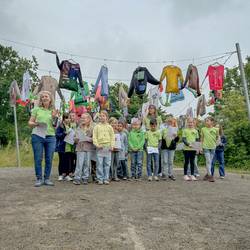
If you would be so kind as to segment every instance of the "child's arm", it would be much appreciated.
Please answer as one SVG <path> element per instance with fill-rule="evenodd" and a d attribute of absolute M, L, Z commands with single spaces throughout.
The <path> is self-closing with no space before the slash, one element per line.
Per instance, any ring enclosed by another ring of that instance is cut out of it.
<path fill-rule="evenodd" d="M 98 143 L 98 128 L 96 125 L 93 130 L 93 144 L 98 148 L 100 148 L 100 145 Z"/>

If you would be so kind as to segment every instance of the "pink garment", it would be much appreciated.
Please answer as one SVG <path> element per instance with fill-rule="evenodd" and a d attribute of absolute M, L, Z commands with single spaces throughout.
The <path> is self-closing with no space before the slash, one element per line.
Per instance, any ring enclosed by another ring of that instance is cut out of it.
<path fill-rule="evenodd" d="M 210 90 L 221 90 L 223 89 L 224 75 L 224 66 L 222 65 L 214 66 L 210 65 L 208 68 L 207 72 L 206 77 L 208 76 L 209 78 L 209 82 Z"/>

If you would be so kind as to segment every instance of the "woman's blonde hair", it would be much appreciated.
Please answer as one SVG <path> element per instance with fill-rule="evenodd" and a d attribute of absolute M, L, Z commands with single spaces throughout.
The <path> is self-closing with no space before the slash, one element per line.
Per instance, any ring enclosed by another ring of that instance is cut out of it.
<path fill-rule="evenodd" d="M 40 93 L 39 91 L 38 98 L 38 105 L 39 107 L 43 107 L 42 101 L 42 97 L 44 93 L 45 94 L 49 95 L 50 99 L 50 102 L 49 109 L 54 109 L 55 105 L 54 107 L 54 99 L 49 91 L 41 91 Z"/>

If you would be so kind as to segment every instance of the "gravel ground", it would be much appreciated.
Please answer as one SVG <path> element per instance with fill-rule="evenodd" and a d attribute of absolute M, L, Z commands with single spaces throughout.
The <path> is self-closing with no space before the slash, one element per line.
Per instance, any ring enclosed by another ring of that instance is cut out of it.
<path fill-rule="evenodd" d="M 108 186 L 99 186 L 94 184 L 75 186 L 70 182 L 60 183 L 56 181 L 56 168 L 54 174 L 55 187 L 49 187 L 43 186 L 39 188 L 33 187 L 34 181 L 34 171 L 30 168 L 0 168 L 0 249 L 129 249 L 216 249 L 220 250 L 227 249 L 250 249 L 250 177 L 230 173 L 224 180 L 216 180 L 215 184 L 202 181 L 192 182 L 183 182 L 182 177 L 182 170 L 176 170 L 177 181 L 170 181 L 150 182 L 144 180 L 140 182 L 134 181 L 122 181 L 118 183 L 112 183 Z"/>

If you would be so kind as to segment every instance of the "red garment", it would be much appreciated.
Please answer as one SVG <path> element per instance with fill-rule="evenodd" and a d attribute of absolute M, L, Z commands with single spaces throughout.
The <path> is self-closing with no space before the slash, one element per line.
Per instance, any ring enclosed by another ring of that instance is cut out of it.
<path fill-rule="evenodd" d="M 214 66 L 210 65 L 208 68 L 206 76 L 207 77 L 208 75 L 209 79 L 210 90 L 221 90 L 223 89 L 224 73 L 224 66 L 222 65 Z"/>

